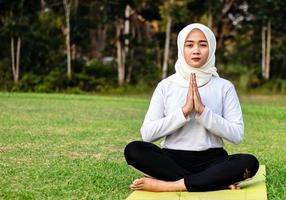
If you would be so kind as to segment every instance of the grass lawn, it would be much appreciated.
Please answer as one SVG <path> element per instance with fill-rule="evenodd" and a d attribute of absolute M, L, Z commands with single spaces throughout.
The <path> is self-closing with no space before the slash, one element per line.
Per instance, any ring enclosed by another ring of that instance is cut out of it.
<path fill-rule="evenodd" d="M 128 168 L 123 157 L 124 146 L 130 141 L 140 139 L 139 130 L 149 103 L 149 98 L 75 95 L 49 94 L 17 94 L 0 93 L 0 199 L 118 199 L 125 199 L 130 193 L 129 185 L 133 179 L 139 177 L 139 174 Z M 253 153 L 257 156 L 261 164 L 265 164 L 267 168 L 267 187 L 269 200 L 286 200 L 286 97 L 278 96 L 241 96 L 242 104 L 246 129 L 244 142 L 238 146 L 226 144 L 226 148 L 230 153 L 241 152 Z"/>

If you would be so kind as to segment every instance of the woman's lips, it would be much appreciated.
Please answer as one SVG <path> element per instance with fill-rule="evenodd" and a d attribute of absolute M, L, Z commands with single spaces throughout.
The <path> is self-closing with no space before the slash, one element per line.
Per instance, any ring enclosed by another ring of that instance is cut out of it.
<path fill-rule="evenodd" d="M 200 61 L 200 58 L 192 58 L 192 60 L 196 62 Z"/>

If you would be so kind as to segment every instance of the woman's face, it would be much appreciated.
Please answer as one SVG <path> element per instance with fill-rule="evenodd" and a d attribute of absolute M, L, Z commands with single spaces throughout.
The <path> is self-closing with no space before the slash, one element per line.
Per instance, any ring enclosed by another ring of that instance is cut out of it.
<path fill-rule="evenodd" d="M 209 50 L 209 48 L 207 40 L 203 32 L 198 29 L 193 29 L 189 34 L 186 39 L 184 46 L 184 57 L 187 64 L 193 67 L 198 68 L 199 68 L 205 64 L 208 58 Z"/>

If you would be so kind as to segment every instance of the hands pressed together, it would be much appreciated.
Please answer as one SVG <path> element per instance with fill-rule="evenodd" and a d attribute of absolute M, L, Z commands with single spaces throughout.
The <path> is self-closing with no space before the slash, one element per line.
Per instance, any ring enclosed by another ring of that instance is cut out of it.
<path fill-rule="evenodd" d="M 186 117 L 191 113 L 193 109 L 198 113 L 201 114 L 204 110 L 204 106 L 202 103 L 198 89 L 196 80 L 196 76 L 193 72 L 190 76 L 190 79 L 188 92 L 186 102 L 184 106 L 183 105 L 182 110 L 183 112 L 185 117 Z"/>

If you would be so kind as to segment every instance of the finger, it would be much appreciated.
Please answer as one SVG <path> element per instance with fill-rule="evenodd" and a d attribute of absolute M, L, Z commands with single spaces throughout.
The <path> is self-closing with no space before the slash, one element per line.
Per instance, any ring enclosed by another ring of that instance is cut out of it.
<path fill-rule="evenodd" d="M 130 187 L 133 188 L 142 188 L 144 184 L 142 183 L 140 184 L 138 184 L 134 185 L 136 184 L 131 184 Z"/>
<path fill-rule="evenodd" d="M 131 185 L 132 187 L 136 187 L 143 184 L 139 183 L 132 183 Z"/>
<path fill-rule="evenodd" d="M 143 179 L 141 178 L 139 179 L 137 179 L 133 181 L 133 184 L 137 184 L 135 185 L 142 184 L 143 183 Z"/>
<path fill-rule="evenodd" d="M 135 183 L 139 182 L 140 179 L 135 179 L 132 184 L 137 184 Z"/>
<path fill-rule="evenodd" d="M 192 73 L 192 85 L 194 85 L 194 79 L 195 81 L 194 73 Z"/>
<path fill-rule="evenodd" d="M 194 80 L 192 86 L 192 93 L 194 102 L 195 101 L 197 97 L 195 83 L 194 85 Z"/>
<path fill-rule="evenodd" d="M 195 96 L 195 89 L 193 84 L 192 87 L 192 97 L 193 105 L 196 103 L 194 102 L 196 97 L 195 98 L 196 94 Z"/>
<path fill-rule="evenodd" d="M 194 89 L 195 87 L 195 92 L 198 99 L 200 100 L 200 96 L 199 91 L 197 86 L 196 75 L 194 75 L 194 87 L 195 85 Z"/>
<path fill-rule="evenodd" d="M 196 92 L 196 89 L 194 83 L 192 86 L 192 92 L 194 99 L 196 95 L 195 90 Z"/>
<path fill-rule="evenodd" d="M 194 98 L 197 98 L 197 88 L 196 83 L 195 74 L 193 74 L 193 82 L 192 87 Z"/>
<path fill-rule="evenodd" d="M 190 87 L 192 97 L 193 95 L 193 73 L 191 73 L 191 82 Z"/>
<path fill-rule="evenodd" d="M 196 75 L 194 72 L 193 77 L 193 84 L 195 88 L 196 90 L 197 88 Z"/>
<path fill-rule="evenodd" d="M 197 110 L 199 102 L 198 94 L 196 90 L 195 86 L 192 87 L 195 88 L 192 90 L 194 90 L 193 94 L 194 98 L 193 96 L 194 107 L 196 111 Z"/>
<path fill-rule="evenodd" d="M 197 99 L 200 100 L 200 96 L 197 86 L 195 84 L 195 91 Z"/>
<path fill-rule="evenodd" d="M 196 74 L 194 74 L 194 83 L 196 88 L 198 88 L 197 85 Z"/>
<path fill-rule="evenodd" d="M 142 183 L 144 182 L 135 182 L 137 183 L 132 183 L 131 186 L 133 187 L 137 187 L 144 184 Z"/>

